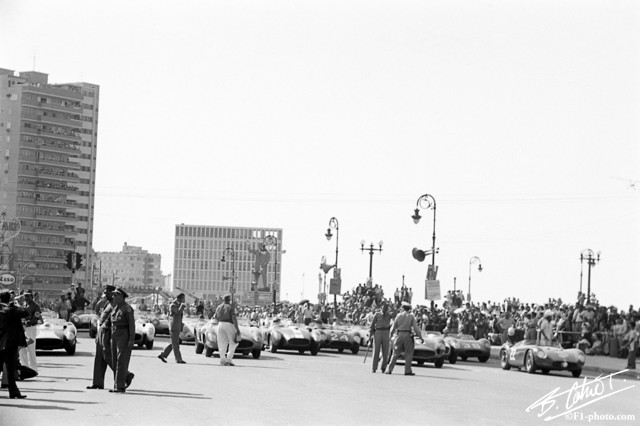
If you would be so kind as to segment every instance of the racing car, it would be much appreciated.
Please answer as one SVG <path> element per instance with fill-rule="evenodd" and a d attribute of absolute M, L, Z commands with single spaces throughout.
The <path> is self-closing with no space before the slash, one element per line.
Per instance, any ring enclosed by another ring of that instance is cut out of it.
<path fill-rule="evenodd" d="M 76 353 L 77 334 L 77 330 L 74 324 L 58 317 L 57 313 L 50 311 L 42 312 L 42 319 L 43 323 L 37 326 L 36 345 L 36 350 L 49 350 L 64 349 L 70 356 Z"/>
<path fill-rule="evenodd" d="M 311 355 L 317 355 L 321 345 L 322 333 L 317 329 L 311 329 L 304 325 L 294 323 L 289 320 L 274 319 L 271 327 L 268 332 L 268 343 L 270 352 L 275 353 L 279 350 L 296 350 L 301 354 L 308 350 Z"/>
<path fill-rule="evenodd" d="M 512 345 L 507 343 L 501 347 L 500 354 L 500 360 L 502 369 L 509 370 L 513 367 L 519 368 L 524 368 L 528 373 L 532 374 L 539 370 L 544 374 L 548 374 L 552 370 L 570 371 L 574 378 L 580 377 L 586 358 L 585 354 L 579 349 L 564 349 L 559 344 L 547 345 L 540 345 L 534 340 L 522 340 Z"/>
<path fill-rule="evenodd" d="M 346 349 L 350 350 L 355 356 L 359 351 L 361 338 L 359 333 L 354 331 L 348 326 L 340 323 L 329 326 L 324 324 L 314 323 L 313 327 L 309 328 L 311 333 L 317 332 L 319 334 L 324 334 L 318 339 L 314 339 L 320 343 L 320 349 L 336 349 L 340 354 Z"/>
<path fill-rule="evenodd" d="M 181 344 L 186 343 L 192 343 L 196 342 L 196 330 L 204 326 L 207 322 L 203 316 L 185 316 L 183 319 L 182 329 L 179 335 L 179 339 Z"/>
<path fill-rule="evenodd" d="M 449 354 L 448 347 L 442 335 L 434 332 L 422 331 L 423 342 L 420 342 L 417 336 L 414 336 L 414 351 L 413 360 L 419 365 L 424 365 L 425 362 L 434 363 L 436 368 L 441 368 Z"/>
<path fill-rule="evenodd" d="M 138 318 L 135 322 L 135 333 L 134 344 L 141 348 L 143 346 L 148 349 L 152 349 L 154 344 L 155 334 L 155 328 L 153 324 L 149 322 L 147 318 Z"/>
<path fill-rule="evenodd" d="M 146 317 L 149 322 L 155 327 L 155 333 L 157 334 L 170 335 L 169 326 L 169 321 L 166 315 L 160 314 L 152 314 Z"/>
<path fill-rule="evenodd" d="M 97 332 L 98 315 L 92 310 L 78 310 L 71 315 L 70 321 L 73 323 L 77 330 L 82 329 L 89 329 L 89 335 L 92 339 L 96 336 Z"/>
<path fill-rule="evenodd" d="M 476 340 L 473 336 L 461 333 L 459 334 L 444 334 L 445 341 L 452 347 L 452 353 L 449 359 L 450 363 L 454 364 L 458 356 L 463 362 L 470 358 L 478 357 L 479 362 L 484 363 L 490 358 L 491 344 L 488 339 L 480 339 Z"/>
<path fill-rule="evenodd" d="M 247 357 L 250 353 L 256 359 L 260 358 L 262 351 L 264 347 L 263 334 L 257 324 L 244 318 L 238 318 L 238 325 L 241 335 L 241 339 L 234 353 L 240 353 Z M 204 351 L 206 357 L 211 357 L 215 351 L 219 352 L 217 334 L 218 322 L 216 319 L 212 319 L 196 330 L 196 341 L 195 353 L 200 354 Z"/>

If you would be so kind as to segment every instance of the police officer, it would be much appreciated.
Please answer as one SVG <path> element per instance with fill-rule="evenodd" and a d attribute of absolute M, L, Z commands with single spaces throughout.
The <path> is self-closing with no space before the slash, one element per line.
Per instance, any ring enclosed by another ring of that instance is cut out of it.
<path fill-rule="evenodd" d="M 29 377 L 35 377 L 38 373 L 36 357 L 35 344 L 37 333 L 37 326 L 41 321 L 41 308 L 34 300 L 32 291 L 29 289 L 24 292 L 24 307 L 28 314 L 25 320 L 25 333 L 28 340 L 28 344 L 26 348 L 20 348 L 20 364 L 22 365 L 21 378 L 23 380 Z M 26 369 L 32 370 L 27 372 Z"/>
<path fill-rule="evenodd" d="M 381 311 L 376 313 L 373 317 L 370 328 L 370 338 L 373 338 L 374 342 L 373 364 L 372 369 L 373 374 L 377 371 L 380 355 L 380 351 L 382 351 L 382 363 L 381 370 L 384 374 L 388 364 L 388 362 L 390 339 L 391 315 L 389 313 L 389 304 L 383 301 Z"/>
<path fill-rule="evenodd" d="M 397 332 L 394 343 L 394 350 L 387 374 L 391 374 L 398 358 L 404 351 L 405 367 L 404 375 L 412 376 L 416 374 L 411 371 L 411 366 L 413 358 L 414 346 L 414 341 L 412 331 L 419 339 L 423 344 L 423 340 L 415 318 L 411 313 L 411 305 L 406 301 L 402 303 L 403 311 L 397 315 L 392 325 L 390 334 L 392 335 Z"/>
<path fill-rule="evenodd" d="M 113 304 L 104 311 L 109 313 L 109 319 L 111 326 L 111 345 L 112 367 L 114 371 L 114 388 L 109 392 L 121 393 L 125 392 L 128 373 L 128 368 L 135 337 L 135 321 L 132 307 L 124 301 L 129 296 L 122 288 L 117 288 L 113 293 Z"/>

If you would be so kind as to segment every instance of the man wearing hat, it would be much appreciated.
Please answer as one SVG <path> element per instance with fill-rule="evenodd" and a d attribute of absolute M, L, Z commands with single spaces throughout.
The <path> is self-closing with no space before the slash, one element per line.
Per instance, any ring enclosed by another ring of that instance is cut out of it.
<path fill-rule="evenodd" d="M 411 305 L 406 301 L 402 303 L 402 311 L 396 317 L 391 328 L 391 336 L 397 331 L 397 335 L 394 341 L 393 356 L 390 363 L 389 368 L 386 374 L 391 374 L 398 358 L 404 351 L 405 367 L 404 375 L 412 376 L 416 374 L 412 372 L 411 366 L 413 358 L 414 346 L 414 341 L 412 331 L 419 339 L 423 343 L 421 332 L 417 325 L 416 319 L 411 313 Z"/>
<path fill-rule="evenodd" d="M 24 292 L 24 307 L 27 311 L 28 315 L 25 319 L 25 333 L 28 340 L 33 343 L 28 344 L 26 348 L 20 350 L 20 362 L 22 366 L 33 370 L 32 376 L 38 375 L 35 346 L 35 342 L 37 334 L 37 326 L 41 319 L 41 308 L 34 300 L 32 291 L 29 289 Z"/>
<path fill-rule="evenodd" d="M 376 313 L 373 317 L 370 328 L 370 338 L 373 338 L 374 346 L 372 372 L 376 373 L 380 357 L 380 351 L 382 351 L 382 361 L 381 370 L 384 374 L 388 364 L 390 340 L 391 315 L 389 313 L 389 306 L 387 302 L 382 302 L 382 306 L 381 311 Z"/>
<path fill-rule="evenodd" d="M 178 364 L 185 364 L 186 362 L 182 358 L 180 350 L 180 339 L 179 335 L 182 330 L 183 318 L 183 313 L 186 307 L 185 300 L 185 293 L 180 293 L 172 302 L 170 306 L 169 319 L 169 327 L 171 342 L 158 357 L 162 362 L 167 363 L 166 359 L 173 350 L 175 359 Z"/>
<path fill-rule="evenodd" d="M 234 366 L 232 361 L 236 349 L 238 345 L 237 341 L 240 334 L 234 307 L 231 301 L 231 295 L 227 293 L 224 297 L 224 302 L 218 306 L 214 315 L 214 317 L 219 321 L 217 333 L 218 346 L 220 357 L 220 364 L 227 366 Z"/>
<path fill-rule="evenodd" d="M 111 326 L 111 351 L 112 367 L 114 371 L 114 388 L 109 391 L 123 394 L 128 386 L 129 378 L 134 376 L 128 372 L 128 368 L 135 337 L 135 321 L 132 307 L 124 301 L 129 295 L 121 288 L 117 288 L 113 293 L 113 304 L 105 309 L 102 316 L 109 315 L 108 320 Z"/>

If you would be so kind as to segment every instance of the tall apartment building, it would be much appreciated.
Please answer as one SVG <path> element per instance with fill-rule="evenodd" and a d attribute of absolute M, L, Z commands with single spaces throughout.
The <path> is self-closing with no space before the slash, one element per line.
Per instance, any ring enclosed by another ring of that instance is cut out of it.
<path fill-rule="evenodd" d="M 276 290 L 276 298 L 280 299 L 280 283 L 282 260 L 282 229 L 185 225 L 176 225 L 175 235 L 173 281 L 173 292 L 184 292 L 198 298 L 211 299 L 233 292 L 236 299 L 245 304 L 257 303 L 263 305 L 272 303 L 272 291 Z M 267 236 L 272 237 L 266 240 L 269 262 L 261 269 L 265 275 L 267 284 L 265 288 L 262 274 L 257 282 L 257 291 L 252 290 L 251 282 L 256 280 L 253 273 L 256 263 L 256 252 Z M 235 268 L 235 280 L 231 277 Z M 224 257 L 225 261 L 220 260 Z"/>
<path fill-rule="evenodd" d="M 0 68 L 0 148 L 2 163 L 0 175 L 0 212 L 19 220 L 21 227 L 19 234 L 2 249 L 10 254 L 11 260 L 7 266 L 16 276 L 19 285 L 49 294 L 57 293 L 68 288 L 72 281 L 72 272 L 65 266 L 65 253 L 71 251 L 79 252 L 84 258 L 84 266 L 75 274 L 75 280 L 80 283 L 89 282 L 92 262 L 92 247 L 99 96 L 99 86 L 87 83 L 49 84 L 47 74 L 33 71 L 16 74 L 11 70 Z"/>
<path fill-rule="evenodd" d="M 161 269 L 161 254 L 151 254 L 139 247 L 134 246 L 130 246 L 125 242 L 121 252 L 97 252 L 94 265 L 94 282 L 99 282 L 100 286 L 111 285 L 120 286 L 132 291 L 155 291 L 156 287 L 164 288 L 164 279 Z"/>

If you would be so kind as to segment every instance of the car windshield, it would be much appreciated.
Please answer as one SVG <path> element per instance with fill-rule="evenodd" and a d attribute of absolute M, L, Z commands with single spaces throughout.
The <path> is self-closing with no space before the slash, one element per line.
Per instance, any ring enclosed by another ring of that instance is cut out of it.
<path fill-rule="evenodd" d="M 423 337 L 428 337 L 432 338 L 437 337 L 442 337 L 442 335 L 440 332 L 434 331 L 423 331 L 422 333 Z"/>
<path fill-rule="evenodd" d="M 475 341 L 475 338 L 473 336 L 464 334 L 460 334 L 456 337 L 460 340 L 470 340 Z"/>

